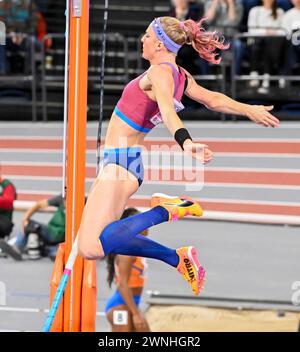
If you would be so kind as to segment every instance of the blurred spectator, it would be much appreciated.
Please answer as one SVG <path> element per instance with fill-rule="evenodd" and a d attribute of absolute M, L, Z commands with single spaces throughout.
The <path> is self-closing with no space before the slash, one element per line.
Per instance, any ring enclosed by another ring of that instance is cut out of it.
<path fill-rule="evenodd" d="M 296 63 L 300 63 L 300 0 L 292 0 L 294 7 L 285 13 L 283 17 L 282 23 L 282 27 L 286 30 L 287 34 L 288 43 L 288 47 L 286 52 L 285 73 L 291 73 L 292 70 Z"/>
<path fill-rule="evenodd" d="M 193 1 L 183 0 L 171 0 L 172 6 L 170 12 L 167 14 L 170 16 L 175 17 L 181 21 L 191 19 L 195 21 L 199 21 L 203 15 L 203 5 L 197 3 Z M 194 75 L 199 74 L 199 69 L 198 60 L 202 60 L 192 46 L 185 44 L 178 52 L 176 60 L 177 64 L 181 66 Z"/>
<path fill-rule="evenodd" d="M 0 53 L 0 73 L 5 74 L 8 70 L 14 73 L 23 72 L 24 70 L 24 58 L 20 53 L 27 50 L 27 42 L 24 34 L 33 34 L 35 31 L 37 23 L 37 19 L 34 4 L 32 0 L 2 0 L 0 3 L 0 20 L 4 22 L 6 26 L 6 34 L 9 35 L 6 42 L 6 46 L 2 46 Z M 10 57 L 7 63 L 6 52 L 10 52 Z"/>
<path fill-rule="evenodd" d="M 279 74 L 280 66 L 282 62 L 282 55 L 285 42 L 284 33 L 282 29 L 282 22 L 284 11 L 280 8 L 278 8 L 276 0 L 262 0 L 263 5 L 254 7 L 250 11 L 248 21 L 248 31 L 250 34 L 263 36 L 260 38 L 253 38 L 249 40 L 250 48 L 250 74 L 253 78 L 250 82 L 250 87 L 259 87 L 259 82 L 257 79 L 258 73 L 264 74 L 264 78 L 258 92 L 265 94 L 269 92 L 270 81 L 269 77 L 271 73 Z M 283 88 L 285 83 L 284 80 L 280 80 L 279 85 Z"/>
<path fill-rule="evenodd" d="M 231 37 L 239 31 L 239 27 L 243 14 L 243 7 L 240 1 L 230 0 L 210 0 L 205 2 L 205 16 L 209 25 L 210 29 L 215 29 L 227 37 Z"/>
<path fill-rule="evenodd" d="M 236 67 L 236 73 L 240 74 L 241 61 L 244 54 L 245 47 L 239 39 L 232 39 L 234 35 L 240 31 L 240 26 L 243 15 L 243 6 L 241 1 L 229 0 L 211 0 L 205 2 L 205 16 L 210 30 L 216 30 L 220 33 L 224 35 L 227 41 L 231 41 L 231 48 L 235 51 Z"/>
<path fill-rule="evenodd" d="M 243 0 L 242 3 L 243 3 L 244 13 L 242 21 L 242 31 L 247 31 L 247 26 L 249 13 L 252 8 L 260 5 L 260 0 Z"/>
<path fill-rule="evenodd" d="M 198 3 L 194 1 L 184 0 L 172 0 L 171 3 L 171 9 L 169 15 L 173 17 L 176 17 L 178 20 L 183 21 L 187 19 L 191 19 L 195 21 L 197 21 L 202 17 L 203 13 L 203 5 Z"/>
<path fill-rule="evenodd" d="M 241 0 L 244 8 L 244 13 L 242 21 L 241 31 L 245 32 L 246 30 L 247 32 L 247 25 L 249 13 L 252 8 L 261 4 L 260 0 Z M 277 5 L 285 11 L 286 11 L 293 7 L 292 6 L 291 2 L 288 0 L 277 0 Z"/>
<path fill-rule="evenodd" d="M 286 0 L 277 0 L 277 3 L 278 7 L 282 8 L 285 11 L 287 11 L 293 7 L 292 3 L 290 2 L 292 1 Z"/>
<path fill-rule="evenodd" d="M 16 237 L 12 238 L 6 242 L 1 240 L 0 247 L 2 251 L 11 256 L 17 260 L 22 260 L 22 254 L 27 244 L 28 253 L 30 259 L 39 259 L 41 254 L 48 255 L 52 259 L 56 256 L 57 245 L 65 240 L 65 202 L 61 195 L 49 199 L 45 199 L 38 202 L 29 209 L 24 216 L 22 230 Z M 41 209 L 48 207 L 49 205 L 58 208 L 47 225 L 31 219 L 32 215 Z M 46 246 L 50 246 L 50 251 L 46 253 Z"/>
<path fill-rule="evenodd" d="M 10 235 L 14 225 L 12 221 L 13 211 L 13 203 L 16 198 L 16 190 L 14 186 L 11 181 L 2 177 L 1 172 L 1 164 L 0 167 L 0 238 L 2 239 Z"/>
<path fill-rule="evenodd" d="M 40 12 L 38 12 L 37 15 L 37 21 L 36 36 L 40 43 L 41 42 L 42 43 L 44 39 L 44 37 L 48 34 L 47 27 L 44 14 Z M 52 45 L 52 40 L 51 38 L 47 38 L 44 43 L 46 54 Z"/>

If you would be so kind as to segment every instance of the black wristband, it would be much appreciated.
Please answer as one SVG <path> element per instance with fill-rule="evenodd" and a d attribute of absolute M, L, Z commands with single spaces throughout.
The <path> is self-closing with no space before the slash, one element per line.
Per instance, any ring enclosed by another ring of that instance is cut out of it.
<path fill-rule="evenodd" d="M 188 131 L 184 128 L 181 128 L 175 131 L 174 137 L 177 143 L 181 146 L 182 150 L 184 150 L 183 145 L 185 141 L 185 140 L 189 139 L 192 140 L 192 139 Z"/>

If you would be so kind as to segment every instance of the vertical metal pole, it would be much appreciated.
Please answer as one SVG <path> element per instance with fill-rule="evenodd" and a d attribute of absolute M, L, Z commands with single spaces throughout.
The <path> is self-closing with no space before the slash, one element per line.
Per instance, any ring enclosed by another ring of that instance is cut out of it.
<path fill-rule="evenodd" d="M 221 64 L 221 74 L 222 78 L 221 85 L 221 90 L 223 94 L 226 94 L 226 66 L 223 62 L 223 64 Z M 221 113 L 221 120 L 224 121 L 226 120 L 226 115 L 223 113 Z"/>
<path fill-rule="evenodd" d="M 105 0 L 104 20 L 103 29 L 103 36 L 101 53 L 102 57 L 101 63 L 100 82 L 100 93 L 99 114 L 99 121 L 97 139 L 97 167 L 96 174 L 98 175 L 100 167 L 100 158 L 101 136 L 102 127 L 103 115 L 103 111 L 104 89 L 104 77 L 105 63 L 106 41 L 107 22 L 108 18 L 108 0 Z"/>
<path fill-rule="evenodd" d="M 124 49 L 125 58 L 123 59 L 125 60 L 124 64 L 125 72 L 125 77 L 127 83 L 129 80 L 129 64 L 128 60 L 129 54 L 128 43 L 128 39 L 122 36 L 123 37 Z"/>
<path fill-rule="evenodd" d="M 68 83 L 69 61 L 69 0 L 66 0 L 66 10 L 65 14 L 66 18 L 65 44 L 65 59 L 64 82 L 64 100 L 63 133 L 63 168 L 62 193 L 64 199 L 66 196 L 66 158 L 67 124 L 68 102 Z"/>
<path fill-rule="evenodd" d="M 232 55 L 231 73 L 231 93 L 232 99 L 236 100 L 236 80 L 237 76 L 235 71 L 236 69 L 236 58 L 235 49 L 233 46 Z M 232 115 L 232 120 L 236 121 L 236 117 Z M 236 39 L 235 35 L 233 39 L 233 40 Z"/>
<path fill-rule="evenodd" d="M 47 120 L 47 101 L 46 84 L 46 80 L 45 61 L 45 44 L 48 37 L 48 36 L 43 37 L 41 53 L 42 57 L 42 80 L 41 84 L 42 90 L 42 105 L 43 103 L 42 109 L 43 121 L 46 122 Z"/>
<path fill-rule="evenodd" d="M 233 50 L 232 56 L 231 73 L 231 83 L 232 81 L 231 90 L 231 94 L 233 99 L 237 98 L 236 97 L 236 80 L 235 67 L 235 53 Z"/>
<path fill-rule="evenodd" d="M 36 88 L 36 79 L 35 60 L 35 40 L 33 36 L 29 36 L 31 37 L 28 37 L 30 44 L 31 67 L 32 83 L 32 90 L 31 88 L 32 94 L 32 119 L 34 122 L 37 121 L 37 114 L 36 107 L 37 103 Z"/>

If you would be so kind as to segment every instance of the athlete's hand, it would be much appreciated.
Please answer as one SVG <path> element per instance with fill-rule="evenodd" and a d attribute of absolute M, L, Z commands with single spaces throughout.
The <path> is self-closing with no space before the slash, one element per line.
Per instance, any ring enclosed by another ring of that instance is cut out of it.
<path fill-rule="evenodd" d="M 141 331 L 149 331 L 149 327 L 147 321 L 141 312 L 137 312 L 139 313 L 133 314 L 133 324 L 136 330 Z"/>
<path fill-rule="evenodd" d="M 244 112 L 247 117 L 254 122 L 260 125 L 267 127 L 279 127 L 279 125 L 280 121 L 274 116 L 269 112 L 273 109 L 273 106 L 255 105 L 247 105 L 245 110 Z"/>
<path fill-rule="evenodd" d="M 183 145 L 184 151 L 186 153 L 196 159 L 205 164 L 211 160 L 213 156 L 213 153 L 206 144 L 196 143 L 190 140 L 186 140 Z"/>

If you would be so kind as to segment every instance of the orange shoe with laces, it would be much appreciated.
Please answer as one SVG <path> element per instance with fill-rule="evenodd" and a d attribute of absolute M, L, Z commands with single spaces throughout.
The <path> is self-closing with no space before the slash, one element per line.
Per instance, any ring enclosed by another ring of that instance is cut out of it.
<path fill-rule="evenodd" d="M 179 263 L 177 267 L 177 270 L 191 286 L 194 294 L 199 295 L 204 286 L 205 276 L 205 270 L 201 265 L 198 259 L 196 250 L 192 245 L 187 247 L 182 247 L 177 249 L 176 251 L 179 257 Z"/>
<path fill-rule="evenodd" d="M 185 216 L 190 215 L 194 216 L 199 217 L 203 215 L 203 211 L 199 203 L 191 198 L 186 196 L 178 197 L 170 196 L 160 193 L 154 193 L 151 198 L 151 208 L 157 206 L 161 206 L 165 208 L 169 213 L 169 220 L 176 220 Z"/>

